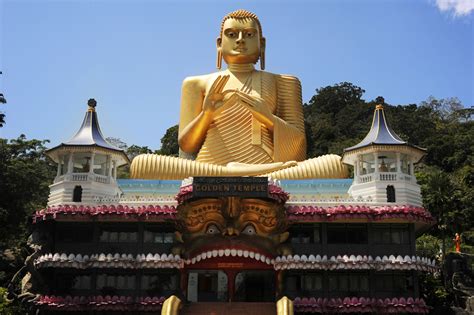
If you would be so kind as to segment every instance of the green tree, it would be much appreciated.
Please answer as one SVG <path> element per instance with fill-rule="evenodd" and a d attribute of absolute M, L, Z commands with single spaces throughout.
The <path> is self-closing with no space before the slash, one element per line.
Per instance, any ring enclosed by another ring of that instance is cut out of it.
<path fill-rule="evenodd" d="M 46 141 L 36 140 L 28 140 L 22 134 L 19 138 L 12 140 L 0 139 L 0 227 L 0 271 L 0 286 L 4 286 L 14 272 L 22 262 L 26 254 L 25 247 L 31 215 L 34 211 L 46 207 L 49 191 L 49 186 L 53 181 L 56 172 L 53 164 L 49 162 L 44 153 Z"/>
<path fill-rule="evenodd" d="M 327 86 L 316 90 L 317 94 L 312 97 L 308 103 L 304 105 L 304 112 L 307 141 L 307 152 L 308 158 L 330 153 L 334 153 L 341 154 L 344 148 L 354 144 L 361 140 L 368 130 L 370 126 L 371 113 L 373 109 L 361 98 L 365 91 L 361 88 L 347 82 L 343 82 L 332 86 Z"/>
<path fill-rule="evenodd" d="M 174 156 L 178 156 L 179 152 L 178 137 L 178 125 L 175 125 L 169 128 L 168 128 L 165 134 L 161 139 L 161 147 L 156 153 L 158 154 Z"/>

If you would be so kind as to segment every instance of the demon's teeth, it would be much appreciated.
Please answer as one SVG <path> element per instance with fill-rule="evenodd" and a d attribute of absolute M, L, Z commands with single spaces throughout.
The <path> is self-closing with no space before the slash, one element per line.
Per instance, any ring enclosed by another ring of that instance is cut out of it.
<path fill-rule="evenodd" d="M 231 249 L 231 255 L 235 257 L 237 254 L 237 250 L 235 249 Z"/>
<path fill-rule="evenodd" d="M 218 255 L 218 250 L 213 250 L 212 253 L 212 257 L 217 257 Z"/>
<path fill-rule="evenodd" d="M 231 250 L 229 249 L 225 249 L 224 252 L 225 256 L 229 256 L 231 252 Z"/>
<path fill-rule="evenodd" d="M 207 254 L 207 258 L 211 258 L 213 254 L 212 251 L 208 251 Z"/>
<path fill-rule="evenodd" d="M 224 255 L 224 251 L 225 250 L 222 249 L 218 250 L 218 253 L 219 257 L 223 257 Z"/>
<path fill-rule="evenodd" d="M 242 257 L 243 253 L 243 251 L 241 250 L 237 250 L 237 255 L 240 257 Z"/>
<path fill-rule="evenodd" d="M 255 253 L 251 251 L 249 253 L 249 257 L 253 259 L 255 257 Z"/>
<path fill-rule="evenodd" d="M 244 252 L 243 250 L 243 255 L 246 259 L 249 255 L 249 251 L 245 250 Z"/>
<path fill-rule="evenodd" d="M 256 253 L 255 255 L 255 259 L 258 260 L 260 259 L 260 253 Z"/>
<path fill-rule="evenodd" d="M 260 260 L 261 262 L 265 262 L 266 258 L 264 255 L 261 255 Z"/>
<path fill-rule="evenodd" d="M 197 262 L 199 262 L 202 258 L 201 254 L 197 255 L 196 258 Z"/>
<path fill-rule="evenodd" d="M 191 262 L 193 263 L 191 264 L 195 264 L 196 262 L 196 257 L 192 258 Z"/>

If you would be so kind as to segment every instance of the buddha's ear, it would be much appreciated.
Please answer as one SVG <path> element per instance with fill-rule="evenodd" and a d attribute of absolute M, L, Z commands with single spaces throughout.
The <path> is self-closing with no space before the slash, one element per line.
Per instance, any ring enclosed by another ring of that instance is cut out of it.
<path fill-rule="evenodd" d="M 265 54 L 266 40 L 263 36 L 260 41 L 260 66 L 261 70 L 264 70 L 265 68 Z"/>
<path fill-rule="evenodd" d="M 217 56 L 216 65 L 217 69 L 219 69 L 220 70 L 222 66 L 222 47 L 221 49 L 222 42 L 222 38 L 220 37 L 219 36 L 216 40 L 217 52 Z"/>

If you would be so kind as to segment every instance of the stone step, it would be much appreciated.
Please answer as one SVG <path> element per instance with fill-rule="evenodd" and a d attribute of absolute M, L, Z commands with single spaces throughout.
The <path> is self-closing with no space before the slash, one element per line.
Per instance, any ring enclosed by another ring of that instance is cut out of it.
<path fill-rule="evenodd" d="M 185 306 L 180 313 L 180 315 L 276 315 L 276 303 L 261 303 L 257 302 L 253 303 L 247 302 L 232 302 L 228 303 L 210 302 L 201 302 L 197 303 L 192 303 Z"/>

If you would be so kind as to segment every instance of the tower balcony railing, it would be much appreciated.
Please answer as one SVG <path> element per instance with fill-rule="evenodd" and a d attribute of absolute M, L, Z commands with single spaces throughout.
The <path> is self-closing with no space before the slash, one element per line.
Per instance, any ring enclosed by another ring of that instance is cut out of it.
<path fill-rule="evenodd" d="M 380 172 L 377 174 L 373 173 L 361 175 L 357 177 L 357 182 L 360 183 L 366 183 L 374 181 L 377 179 L 380 181 L 396 181 L 398 180 L 403 181 L 410 182 L 414 181 L 415 177 L 411 175 L 403 173 L 391 172 Z"/>
<path fill-rule="evenodd" d="M 374 179 L 374 175 L 376 174 L 365 174 L 367 175 L 362 175 L 358 177 L 358 181 L 359 183 L 363 183 L 372 182 Z"/>
<path fill-rule="evenodd" d="M 107 176 L 98 174 L 84 173 L 71 173 L 69 174 L 61 175 L 56 177 L 54 181 L 56 183 L 63 181 L 83 182 L 92 181 L 100 183 L 106 184 L 110 183 L 111 178 Z"/>

